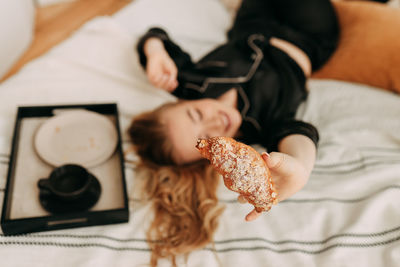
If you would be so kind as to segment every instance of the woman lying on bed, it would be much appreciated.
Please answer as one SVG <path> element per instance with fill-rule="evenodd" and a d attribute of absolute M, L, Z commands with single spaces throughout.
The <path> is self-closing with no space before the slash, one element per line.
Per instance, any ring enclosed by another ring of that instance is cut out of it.
<path fill-rule="evenodd" d="M 298 105 L 307 98 L 306 81 L 312 71 L 321 67 L 335 49 L 339 33 L 336 15 L 329 0 L 281 0 L 271 1 L 245 0 L 242 5 L 228 34 L 228 41 L 214 50 L 197 62 L 192 62 L 190 56 L 171 40 L 166 32 L 159 28 L 150 29 L 141 39 L 138 44 L 140 60 L 152 84 L 167 91 L 184 100 L 167 104 L 155 110 L 136 117 L 129 130 L 135 148 L 149 177 L 146 189 L 155 205 L 155 217 L 148 234 L 149 239 L 162 241 L 151 243 L 154 265 L 159 257 L 171 257 L 204 246 L 210 241 L 217 226 L 217 219 L 223 210 L 218 204 L 215 191 L 218 181 L 213 172 L 195 149 L 197 139 L 201 137 L 218 136 L 234 137 L 248 144 L 262 144 L 270 154 L 264 158 L 272 173 L 280 201 L 289 197 L 301 189 L 306 184 L 314 164 L 318 139 L 318 133 L 314 126 L 294 118 Z M 254 210 L 245 217 L 249 221 L 255 219 L 259 214 Z"/>

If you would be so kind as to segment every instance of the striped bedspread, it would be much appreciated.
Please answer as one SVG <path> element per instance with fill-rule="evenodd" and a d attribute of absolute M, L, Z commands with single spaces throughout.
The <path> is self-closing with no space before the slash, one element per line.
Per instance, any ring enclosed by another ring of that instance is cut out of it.
<path fill-rule="evenodd" d="M 320 142 L 316 164 L 309 181 L 305 188 L 289 199 L 280 203 L 254 222 L 246 223 L 243 218 L 251 209 L 250 205 L 236 203 L 236 194 L 226 189 L 221 182 L 218 191 L 219 201 L 226 206 L 214 239 L 214 244 L 190 254 L 186 263 L 183 258 L 178 259 L 179 266 L 333 266 L 376 266 L 395 267 L 400 263 L 400 96 L 366 86 L 330 80 L 313 80 L 309 82 L 310 94 L 308 99 L 299 110 L 297 116 L 316 125 L 320 132 Z M 117 102 L 120 111 L 121 131 L 125 132 L 132 116 L 174 98 L 150 86 L 138 63 L 133 49 L 137 36 L 126 30 L 116 18 L 102 17 L 90 22 L 62 44 L 28 65 L 12 78 L 0 85 L 0 192 L 0 204 L 3 200 L 16 107 L 22 105 Z M 150 255 L 145 234 L 152 216 L 150 203 L 141 203 L 136 184 L 134 156 L 128 153 L 125 171 L 129 190 L 130 223 L 70 229 L 13 236 L 0 235 L 0 250 L 1 266 L 147 266 Z M 124 132 L 124 150 L 129 151 L 129 139 Z M 134 1 L 130 9 L 140 4 L 145 6 L 145 1 Z M 183 42 L 189 44 L 194 41 L 181 36 Z M 217 5 L 215 0 L 207 0 L 203 3 Z M 159 266 L 170 266 L 169 261 L 162 261 Z"/>

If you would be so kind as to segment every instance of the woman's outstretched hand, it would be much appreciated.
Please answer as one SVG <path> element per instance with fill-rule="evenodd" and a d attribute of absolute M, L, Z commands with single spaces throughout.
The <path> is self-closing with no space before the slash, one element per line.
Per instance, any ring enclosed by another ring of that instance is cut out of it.
<path fill-rule="evenodd" d="M 146 72 L 148 78 L 151 83 L 155 86 L 170 92 L 174 91 L 178 85 L 177 76 L 177 68 L 174 62 L 171 58 L 168 53 L 165 49 L 163 44 L 161 40 L 157 38 L 149 38 L 146 42 L 144 47 L 144 51 L 147 57 Z"/>
<path fill-rule="evenodd" d="M 313 141 L 307 136 L 299 134 L 293 134 L 285 137 L 279 142 L 278 147 L 279 152 L 273 152 L 269 154 L 263 152 L 262 157 L 270 170 L 277 194 L 278 203 L 279 202 L 286 199 L 298 192 L 308 181 L 316 159 L 316 147 Z M 253 221 L 261 215 L 253 209 L 246 217 L 246 221 Z M 239 196 L 239 202 L 243 202 L 244 198 Z"/>
<path fill-rule="evenodd" d="M 278 152 L 272 152 L 271 154 L 263 153 L 262 157 L 265 162 L 270 170 L 275 187 L 278 194 L 278 200 L 279 202 L 289 197 L 294 194 L 302 188 L 307 180 L 309 176 L 309 172 L 301 162 L 295 158 L 287 154 L 282 153 Z M 252 221 L 258 218 L 262 213 L 257 212 L 254 208 L 245 218 L 246 221 Z M 247 202 L 243 196 L 239 196 L 237 200 L 241 203 L 245 203 Z"/>

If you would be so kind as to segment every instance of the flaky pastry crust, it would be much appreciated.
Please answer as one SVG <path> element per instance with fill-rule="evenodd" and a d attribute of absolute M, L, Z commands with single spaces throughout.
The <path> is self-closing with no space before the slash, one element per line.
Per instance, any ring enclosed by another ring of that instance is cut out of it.
<path fill-rule="evenodd" d="M 245 197 L 246 200 L 254 206 L 257 212 L 267 211 L 271 209 L 272 205 L 277 203 L 277 193 L 275 189 L 269 169 L 259 153 L 252 147 L 237 141 L 232 138 L 226 137 L 213 137 L 208 139 L 199 139 L 197 143 L 196 147 L 204 158 L 208 159 L 214 167 L 223 177 L 225 186 L 229 189 L 238 193 Z"/>

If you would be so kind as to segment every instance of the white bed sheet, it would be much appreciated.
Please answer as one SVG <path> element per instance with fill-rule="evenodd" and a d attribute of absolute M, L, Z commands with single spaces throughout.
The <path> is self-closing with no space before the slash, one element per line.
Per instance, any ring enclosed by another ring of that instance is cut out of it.
<path fill-rule="evenodd" d="M 242 219 L 252 207 L 236 203 L 236 195 L 221 185 L 218 189 L 219 200 L 227 206 L 215 236 L 215 254 L 210 246 L 190 254 L 187 266 L 386 266 L 399 266 L 400 257 L 400 96 L 361 85 L 329 80 L 314 80 L 309 82 L 310 94 L 296 116 L 317 125 L 321 138 L 316 166 L 306 187 L 293 197 L 281 203 L 254 222 L 246 223 Z M 136 0 L 114 16 L 96 18 L 86 24 L 72 36 L 45 55 L 30 63 L 17 74 L 0 85 L 0 191 L 0 205 L 3 197 L 13 128 L 17 105 L 27 105 L 118 102 L 125 149 L 130 147 L 125 131 L 132 116 L 175 98 L 149 84 L 139 64 L 134 47 L 138 37 L 150 26 L 161 25 L 171 31 L 171 36 L 197 58 L 224 40 L 225 30 L 229 27 L 232 17 L 218 0 Z M 139 204 L 133 185 L 135 180 L 134 166 L 128 163 L 125 171 L 129 189 L 131 214 L 129 223 L 54 231 L 17 236 L 0 236 L 0 254 L 2 266 L 118 266 L 143 266 L 148 263 L 150 254 L 145 238 L 145 232 L 151 218 L 151 206 Z M 168 262 L 162 261 L 159 266 L 169 266 Z M 180 265 L 185 266 L 180 258 Z"/>

